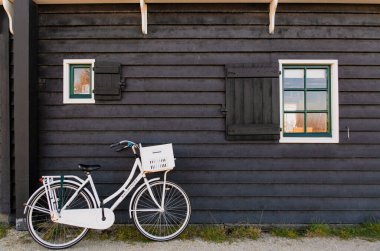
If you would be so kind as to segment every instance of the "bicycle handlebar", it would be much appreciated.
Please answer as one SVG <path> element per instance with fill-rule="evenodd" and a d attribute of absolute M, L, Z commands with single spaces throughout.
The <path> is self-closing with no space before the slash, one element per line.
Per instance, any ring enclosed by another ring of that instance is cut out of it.
<path fill-rule="evenodd" d="M 110 145 L 110 148 L 114 148 L 120 146 L 122 146 L 114 150 L 117 152 L 119 152 L 128 148 L 132 148 L 132 149 L 135 155 L 136 153 L 136 152 L 135 148 L 139 145 L 131 141 L 127 140 L 122 140 L 122 141 Z"/>

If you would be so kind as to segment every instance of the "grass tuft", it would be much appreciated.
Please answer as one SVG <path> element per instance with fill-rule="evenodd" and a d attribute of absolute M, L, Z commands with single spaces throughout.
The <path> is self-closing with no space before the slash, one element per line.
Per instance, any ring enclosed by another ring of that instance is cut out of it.
<path fill-rule="evenodd" d="M 293 228 L 281 227 L 275 227 L 269 232 L 274 236 L 286 238 L 295 239 L 299 237 L 300 237 L 300 232 Z"/>
<path fill-rule="evenodd" d="M 328 225 L 324 224 L 311 224 L 306 230 L 304 236 L 307 237 L 327 237 L 332 236 L 332 231 L 330 227 Z"/>
<path fill-rule="evenodd" d="M 200 228 L 198 233 L 198 237 L 202 239 L 202 240 L 219 243 L 223 242 L 228 241 L 228 238 L 225 227 L 220 225 L 212 226 L 207 226 L 207 225 Z"/>
<path fill-rule="evenodd" d="M 1 239 L 7 236 L 7 234 L 9 226 L 0 223 L 0 239 Z"/>
<path fill-rule="evenodd" d="M 230 230 L 230 236 L 234 239 L 248 239 L 255 240 L 259 238 L 261 234 L 261 229 L 253 226 L 248 226 L 250 225 L 246 226 L 239 226 L 231 227 Z"/>
<path fill-rule="evenodd" d="M 359 225 L 348 226 L 338 227 L 332 231 L 334 235 L 343 239 L 358 238 L 365 239 L 371 241 L 380 240 L 380 222 L 366 222 L 368 223 L 363 223 Z"/>
<path fill-rule="evenodd" d="M 295 239 L 301 237 L 338 237 L 342 239 L 360 238 L 371 241 L 380 240 L 380 222 L 369 222 L 358 225 L 342 226 L 333 226 L 325 224 L 312 224 L 305 228 L 281 227 L 272 227 L 269 231 L 271 235 L 284 238 Z M 185 240 L 201 239 L 205 241 L 218 243 L 225 242 L 231 242 L 244 239 L 257 240 L 261 235 L 261 229 L 252 225 L 189 225 L 177 239 Z M 146 238 L 132 225 L 117 225 L 105 231 L 90 230 L 86 238 L 94 240 L 111 240 L 124 241 L 132 243 L 137 242 L 149 242 L 150 240 Z M 0 239 L 6 235 L 7 227 L 0 225 Z"/>
<path fill-rule="evenodd" d="M 254 240 L 260 237 L 261 233 L 261 229 L 256 227 L 247 225 L 248 226 L 241 226 L 211 225 L 189 225 L 185 230 L 179 237 L 179 239 L 185 240 L 199 238 L 206 241 L 219 243 L 228 241 L 230 242 L 235 241 L 239 239 L 252 239 Z"/>
<path fill-rule="evenodd" d="M 149 242 L 150 240 L 146 238 L 139 232 L 138 231 L 135 226 L 129 225 L 116 225 L 118 226 L 114 226 L 109 229 L 105 230 L 90 230 L 87 235 L 86 238 L 92 240 L 112 240 L 128 242 L 132 243 L 137 242 Z"/>
<path fill-rule="evenodd" d="M 145 237 L 137 230 L 135 226 L 118 226 L 120 227 L 116 228 L 115 235 L 115 240 L 121 241 L 132 242 L 149 242 L 150 240 Z"/>

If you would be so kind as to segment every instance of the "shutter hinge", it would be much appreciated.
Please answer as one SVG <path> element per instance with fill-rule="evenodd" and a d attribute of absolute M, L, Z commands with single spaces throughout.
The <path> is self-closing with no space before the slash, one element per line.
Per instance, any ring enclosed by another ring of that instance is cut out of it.
<path fill-rule="evenodd" d="M 122 78 L 120 82 L 121 83 L 120 87 L 124 89 L 126 89 L 127 85 L 127 80 L 126 79 L 128 78 Z"/>
<path fill-rule="evenodd" d="M 279 75 L 283 74 L 282 73 L 282 71 L 279 71 Z"/>
<path fill-rule="evenodd" d="M 228 111 L 224 105 L 223 105 L 220 110 L 221 113 L 225 115 L 226 115 Z"/>
<path fill-rule="evenodd" d="M 227 71 L 227 77 L 231 77 L 236 75 L 236 73 L 235 72 Z"/>

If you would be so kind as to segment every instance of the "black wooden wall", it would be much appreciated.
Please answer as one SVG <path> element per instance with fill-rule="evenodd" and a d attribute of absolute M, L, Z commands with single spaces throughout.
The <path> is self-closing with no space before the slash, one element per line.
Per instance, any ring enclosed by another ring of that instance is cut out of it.
<path fill-rule="evenodd" d="M 133 5 L 43 5 L 39 6 L 39 77 L 47 81 L 39 86 L 40 118 L 40 174 L 81 173 L 74 171 L 78 162 L 99 163 L 104 167 L 94 175 L 102 196 L 108 194 L 124 181 L 133 160 L 126 155 L 112 152 L 107 145 L 122 139 L 152 143 L 174 142 L 177 167 L 169 177 L 183 186 L 191 197 L 193 209 L 192 223 L 307 223 L 311 222 L 356 223 L 380 217 L 380 5 L 344 5 L 280 4 L 277 11 L 275 35 L 268 35 L 268 5 L 242 4 L 149 4 L 148 35 L 141 34 L 139 5 Z M 225 103 L 224 65 L 232 63 L 258 63 L 297 58 L 302 59 L 339 59 L 340 109 L 340 144 L 289 144 L 225 141 L 225 116 L 219 111 Z M 93 105 L 62 105 L 62 61 L 71 58 L 94 58 L 99 61 L 114 61 L 122 63 L 128 86 L 124 92 L 122 100 Z M 128 221 L 126 203 L 118 211 L 119 223 Z M 350 140 L 346 137 L 346 125 L 351 129 Z"/>
<path fill-rule="evenodd" d="M 11 55 L 12 47 L 12 39 L 10 36 L 8 18 L 4 10 L 0 8 L 0 192 L 0 222 L 9 222 L 10 218 L 9 217 L 11 213 L 11 198 L 12 194 L 11 187 L 11 178 L 12 174 L 11 167 L 11 132 L 12 134 L 11 125 L 11 89 L 11 75 L 12 53 Z"/>

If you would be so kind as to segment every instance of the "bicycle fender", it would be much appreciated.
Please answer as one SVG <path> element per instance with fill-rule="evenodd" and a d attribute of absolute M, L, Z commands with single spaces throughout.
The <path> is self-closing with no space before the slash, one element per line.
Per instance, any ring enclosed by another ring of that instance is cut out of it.
<path fill-rule="evenodd" d="M 27 209 L 30 204 L 31 204 L 31 200 L 34 196 L 35 195 L 40 192 L 40 190 L 44 189 L 44 186 L 42 186 L 36 190 L 29 198 L 26 204 L 25 205 L 24 210 L 24 214 L 26 214 Z M 97 206 L 96 201 L 92 194 L 87 188 L 83 188 L 88 194 L 89 195 L 92 202 L 95 208 Z M 62 182 L 73 184 L 79 187 L 82 185 L 78 182 L 71 180 L 65 180 Z M 59 180 L 52 182 L 51 185 L 55 184 L 60 183 L 60 180 Z"/>
<path fill-rule="evenodd" d="M 131 219 L 132 217 L 132 206 L 134 199 L 137 194 L 145 185 L 145 183 L 144 183 L 138 187 L 135 191 L 131 198 L 129 206 L 129 215 Z M 148 184 L 149 183 L 160 180 L 160 178 L 155 178 L 148 180 Z"/>

